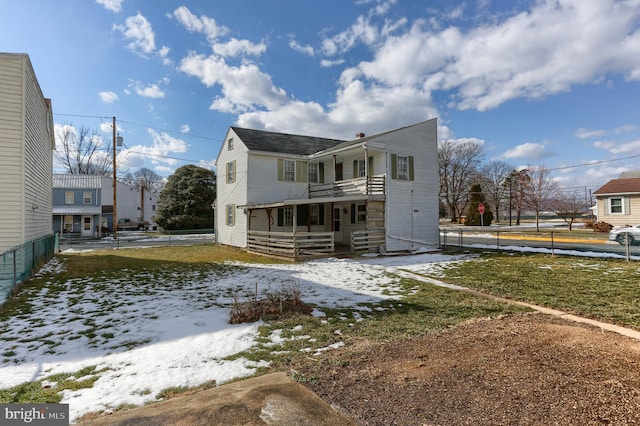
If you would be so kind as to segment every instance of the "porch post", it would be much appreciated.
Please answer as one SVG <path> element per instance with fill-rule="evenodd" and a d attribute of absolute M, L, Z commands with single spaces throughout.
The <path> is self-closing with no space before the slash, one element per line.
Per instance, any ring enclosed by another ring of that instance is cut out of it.
<path fill-rule="evenodd" d="M 272 208 L 266 208 L 267 217 L 268 221 L 268 232 L 271 232 L 272 212 Z"/>

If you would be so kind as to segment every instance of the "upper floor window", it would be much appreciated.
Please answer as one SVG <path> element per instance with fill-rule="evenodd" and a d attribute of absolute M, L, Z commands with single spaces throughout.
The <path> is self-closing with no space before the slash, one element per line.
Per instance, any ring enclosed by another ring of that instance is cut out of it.
<path fill-rule="evenodd" d="M 74 192 L 72 191 L 65 191 L 65 204 L 74 204 Z"/>
<path fill-rule="evenodd" d="M 365 177 L 366 175 L 366 164 L 364 159 L 359 159 L 357 165 L 357 173 L 358 171 L 357 177 Z"/>
<path fill-rule="evenodd" d="M 83 194 L 83 204 L 91 204 L 92 202 L 92 193 L 89 191 L 84 191 Z"/>
<path fill-rule="evenodd" d="M 227 142 L 228 151 L 233 150 L 234 146 L 234 140 L 233 138 L 229 138 Z"/>
<path fill-rule="evenodd" d="M 234 183 L 236 179 L 236 161 L 234 160 L 232 161 L 227 163 L 226 166 L 227 179 L 226 180 L 227 183 Z"/>
<path fill-rule="evenodd" d="M 394 179 L 401 180 L 414 181 L 414 160 L 412 156 L 408 156 L 392 154 L 391 156 L 392 178 Z"/>
<path fill-rule="evenodd" d="M 308 181 L 311 183 L 319 183 L 319 176 L 318 163 L 309 163 L 308 166 Z"/>
<path fill-rule="evenodd" d="M 283 164 L 284 168 L 284 172 L 283 179 L 285 181 L 289 181 L 294 182 L 295 180 L 295 174 L 296 162 L 292 160 L 284 160 Z"/>

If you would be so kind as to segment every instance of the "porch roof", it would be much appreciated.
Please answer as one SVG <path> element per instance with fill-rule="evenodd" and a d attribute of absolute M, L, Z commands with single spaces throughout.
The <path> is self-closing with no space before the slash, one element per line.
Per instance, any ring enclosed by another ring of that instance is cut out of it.
<path fill-rule="evenodd" d="M 354 195 L 339 197 L 324 197 L 301 199 L 292 199 L 275 202 L 250 204 L 237 206 L 237 208 L 245 209 L 259 209 L 274 208 L 297 205 L 314 204 L 322 204 L 334 202 L 343 203 L 341 202 L 362 201 L 372 198 L 370 195 L 362 194 Z"/>
<path fill-rule="evenodd" d="M 75 206 L 55 207 L 55 205 L 52 209 L 52 213 L 55 215 L 99 215 L 103 212 L 101 206 Z"/>

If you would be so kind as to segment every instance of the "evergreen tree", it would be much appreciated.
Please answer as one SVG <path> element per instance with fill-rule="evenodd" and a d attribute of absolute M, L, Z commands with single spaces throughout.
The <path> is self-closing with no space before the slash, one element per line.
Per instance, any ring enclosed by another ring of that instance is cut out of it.
<path fill-rule="evenodd" d="M 158 199 L 158 210 L 154 220 L 162 229 L 169 230 L 204 229 L 209 229 L 213 227 L 213 212 L 212 205 L 216 196 L 216 177 L 213 171 L 193 165 L 187 165 L 179 168 L 168 178 L 167 182 Z"/>
<path fill-rule="evenodd" d="M 470 198 L 469 207 L 464 225 L 471 226 L 479 226 L 483 225 L 487 226 L 490 225 L 493 219 L 493 214 L 487 202 L 486 204 L 485 196 L 482 191 L 480 184 L 472 184 L 470 191 Z M 484 204 L 485 209 L 482 219 L 477 207 L 480 203 Z"/>

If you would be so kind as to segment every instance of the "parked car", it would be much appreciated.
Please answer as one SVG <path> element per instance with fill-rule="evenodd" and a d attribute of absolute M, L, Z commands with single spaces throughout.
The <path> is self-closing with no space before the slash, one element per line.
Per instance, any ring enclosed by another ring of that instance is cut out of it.
<path fill-rule="evenodd" d="M 628 227 L 624 227 L 611 230 L 609 234 L 609 240 L 617 242 L 622 245 L 626 245 L 628 240 L 628 245 L 633 245 L 640 244 L 640 225 L 635 225 Z"/>
<path fill-rule="evenodd" d="M 145 231 L 149 229 L 149 221 L 133 221 L 127 218 L 118 219 L 117 230 L 143 230 Z"/>

